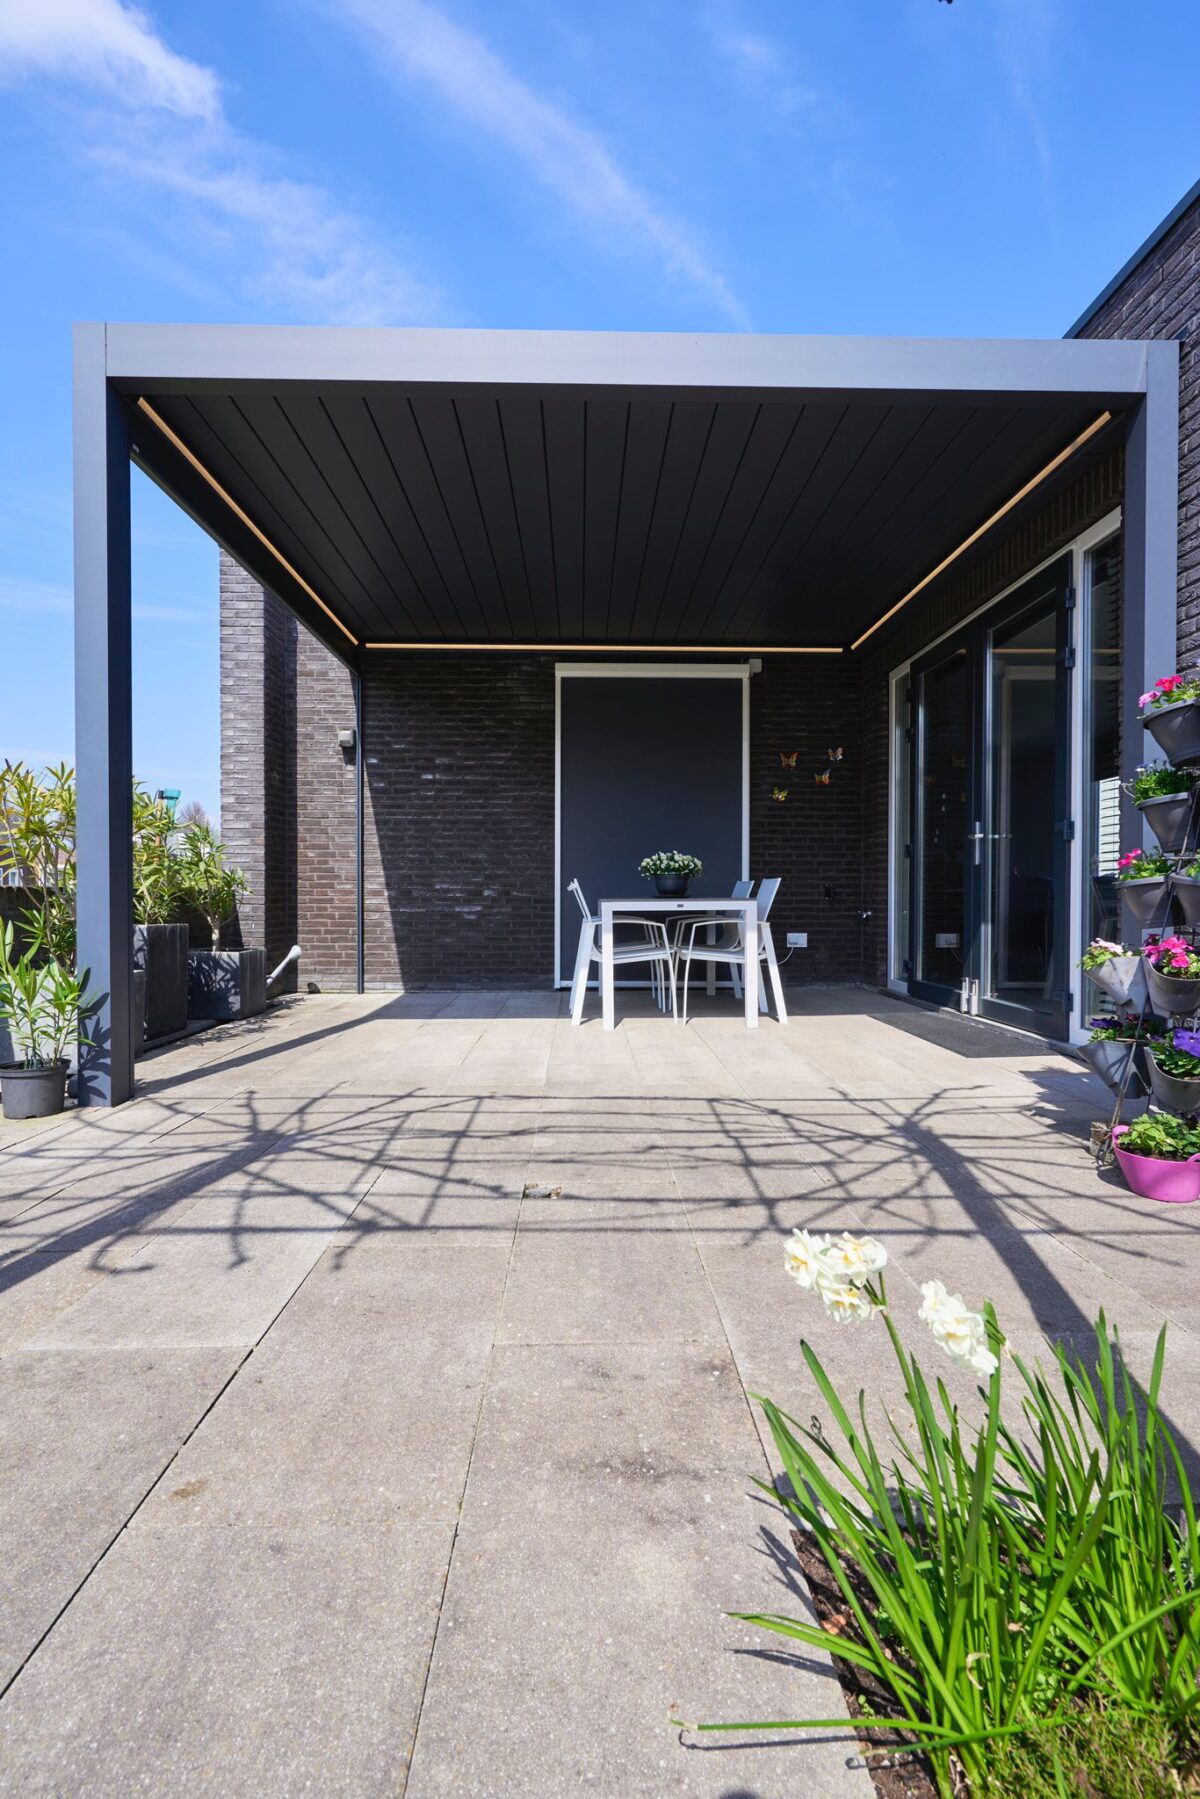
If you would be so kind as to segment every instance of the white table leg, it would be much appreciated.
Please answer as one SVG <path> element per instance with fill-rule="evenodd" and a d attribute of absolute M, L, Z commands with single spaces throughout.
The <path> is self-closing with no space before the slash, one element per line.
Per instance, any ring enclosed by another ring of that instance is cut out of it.
<path fill-rule="evenodd" d="M 743 932 L 743 942 L 745 950 L 744 983 L 744 1003 L 746 1029 L 756 1029 L 758 1022 L 759 998 L 759 927 L 756 907 L 747 910 Z"/>
<path fill-rule="evenodd" d="M 602 907 L 601 912 L 601 968 L 600 973 L 602 1005 L 602 1022 L 604 1030 L 612 1030 L 615 1026 L 613 945 L 614 941 L 614 926 L 612 912 Z"/>

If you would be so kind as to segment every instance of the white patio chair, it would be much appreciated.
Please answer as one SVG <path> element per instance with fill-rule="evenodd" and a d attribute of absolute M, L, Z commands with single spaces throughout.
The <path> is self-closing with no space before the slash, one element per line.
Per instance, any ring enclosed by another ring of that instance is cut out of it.
<path fill-rule="evenodd" d="M 613 946 L 613 967 L 640 962 L 650 962 L 656 1002 L 665 1010 L 666 989 L 669 983 L 672 1017 L 678 1019 L 674 953 L 669 939 L 666 924 L 661 920 L 622 915 L 618 923 L 640 927 L 644 933 L 642 939 Z M 570 1005 L 572 1024 L 581 1023 L 591 963 L 601 963 L 600 918 L 591 912 L 578 880 L 574 878 L 568 886 L 581 909 L 582 921 L 572 984 Z"/>
<path fill-rule="evenodd" d="M 741 923 L 727 921 L 719 939 L 712 944 L 695 942 L 695 929 L 704 921 L 697 921 L 676 953 L 676 966 L 684 965 L 682 1021 L 687 1022 L 687 1001 L 691 962 L 727 964 L 733 977 L 736 970 L 745 968 L 746 956 Z M 771 983 L 778 1022 L 787 1023 L 787 1014 L 768 915 L 782 882 L 778 877 L 760 881 L 756 902 L 758 920 L 760 976 L 759 985 L 759 1010 L 767 1011 L 766 991 L 761 971 L 764 964 Z"/>
<path fill-rule="evenodd" d="M 699 915 L 683 914 L 672 921 L 671 934 L 672 947 L 678 955 L 684 936 L 692 925 L 714 926 L 726 926 L 736 922 L 727 914 Z M 731 894 L 733 899 L 747 899 L 752 895 L 754 884 L 753 879 L 735 881 Z M 737 971 L 731 966 L 730 975 L 735 997 L 741 997 L 741 984 Z"/>

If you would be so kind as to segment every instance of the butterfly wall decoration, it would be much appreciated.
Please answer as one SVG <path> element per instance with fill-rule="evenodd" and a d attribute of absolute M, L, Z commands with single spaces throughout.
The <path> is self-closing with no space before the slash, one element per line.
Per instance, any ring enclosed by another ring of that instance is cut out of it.
<path fill-rule="evenodd" d="M 776 786 L 772 790 L 772 799 L 777 802 L 782 803 L 786 801 L 788 797 L 789 789 Z"/>
<path fill-rule="evenodd" d="M 799 751 L 793 751 L 789 753 L 780 751 L 779 753 L 781 766 L 786 769 L 796 770 Z"/>

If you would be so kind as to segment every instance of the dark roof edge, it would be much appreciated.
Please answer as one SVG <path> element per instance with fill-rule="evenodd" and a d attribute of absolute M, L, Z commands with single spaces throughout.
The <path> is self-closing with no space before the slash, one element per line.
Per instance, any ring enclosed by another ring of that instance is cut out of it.
<path fill-rule="evenodd" d="M 1167 235 L 1183 215 L 1200 197 L 1200 181 L 1197 181 L 1157 226 L 1086 309 L 1064 333 L 1064 339 L 1076 337 L 1128 278 Z"/>

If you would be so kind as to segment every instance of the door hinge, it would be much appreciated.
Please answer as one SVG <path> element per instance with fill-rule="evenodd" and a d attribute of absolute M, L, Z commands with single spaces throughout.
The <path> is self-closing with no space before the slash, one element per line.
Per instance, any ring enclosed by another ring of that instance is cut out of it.
<path fill-rule="evenodd" d="M 1074 1002 L 1073 991 L 1061 989 L 1053 992 L 1051 998 L 1068 1012 L 1072 1010 Z"/>
<path fill-rule="evenodd" d="M 1064 594 L 1063 601 L 1064 610 L 1071 611 L 1076 608 L 1077 600 L 1076 589 L 1072 586 L 1067 588 Z"/>
<path fill-rule="evenodd" d="M 1062 838 L 1064 842 L 1075 841 L 1075 820 L 1068 818 L 1056 822 L 1055 830 Z"/>
<path fill-rule="evenodd" d="M 912 966 L 910 958 L 904 958 L 902 964 L 902 972 L 907 979 L 912 976 Z"/>
<path fill-rule="evenodd" d="M 1068 645 L 1062 652 L 1058 659 L 1061 667 L 1068 671 L 1074 670 L 1076 663 L 1076 652 L 1074 646 Z"/>
<path fill-rule="evenodd" d="M 913 856 L 913 845 L 907 842 L 903 847 L 903 854 L 906 859 L 911 860 Z"/>

